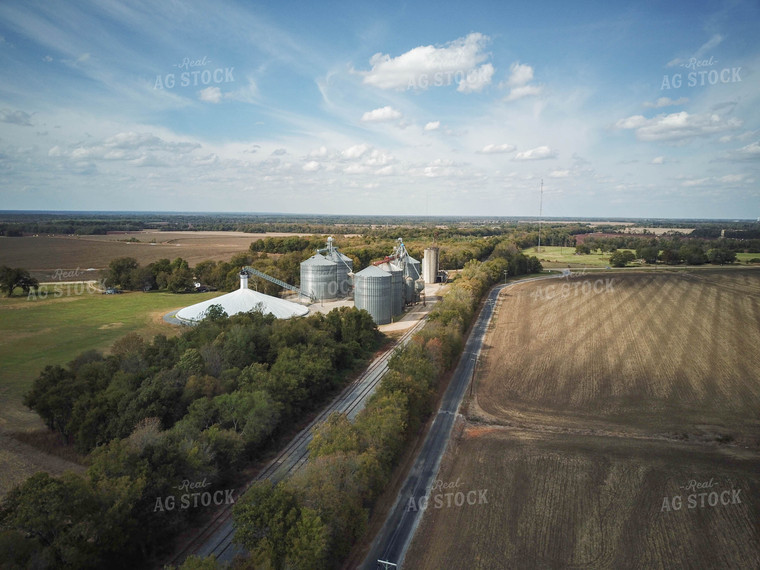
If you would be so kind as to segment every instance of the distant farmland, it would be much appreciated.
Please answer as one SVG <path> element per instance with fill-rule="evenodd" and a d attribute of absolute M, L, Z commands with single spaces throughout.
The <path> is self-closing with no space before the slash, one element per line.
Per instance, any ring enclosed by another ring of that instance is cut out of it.
<path fill-rule="evenodd" d="M 148 230 L 146 231 L 93 236 L 41 235 L 36 237 L 0 238 L 0 265 L 25 268 L 42 281 L 53 280 L 56 269 L 71 270 L 78 268 L 83 271 L 89 268 L 104 270 L 113 259 L 126 256 L 133 257 L 142 265 L 164 258 L 172 259 L 182 256 L 192 267 L 202 260 L 229 261 L 236 253 L 247 252 L 251 242 L 268 237 L 300 234 L 250 234 L 242 232 L 195 232 L 189 231 L 167 232 Z M 84 273 L 79 279 L 92 279 L 92 274 Z"/>
<path fill-rule="evenodd" d="M 647 568 L 718 567 L 755 568 L 760 566 L 760 501 L 760 305 L 760 271 L 704 271 L 675 274 L 616 274 L 613 289 L 593 292 L 594 275 L 581 279 L 578 296 L 546 287 L 562 281 L 528 283 L 504 290 L 479 366 L 473 398 L 437 477 L 442 482 L 458 481 L 461 492 L 487 488 L 488 503 L 428 509 L 407 555 L 406 568 Z"/>

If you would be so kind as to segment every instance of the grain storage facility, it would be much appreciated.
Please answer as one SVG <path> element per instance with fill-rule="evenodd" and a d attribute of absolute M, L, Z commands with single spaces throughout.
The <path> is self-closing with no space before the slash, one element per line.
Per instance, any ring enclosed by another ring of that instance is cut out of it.
<path fill-rule="evenodd" d="M 357 309 L 363 309 L 369 312 L 376 324 L 380 325 L 390 323 L 392 316 L 391 274 L 375 266 L 371 265 L 354 275 L 354 302 Z"/>
<path fill-rule="evenodd" d="M 307 295 L 318 301 L 336 298 L 338 288 L 337 283 L 337 265 L 334 261 L 330 261 L 320 254 L 316 254 L 300 264 L 300 276 L 301 282 L 300 289 Z"/>

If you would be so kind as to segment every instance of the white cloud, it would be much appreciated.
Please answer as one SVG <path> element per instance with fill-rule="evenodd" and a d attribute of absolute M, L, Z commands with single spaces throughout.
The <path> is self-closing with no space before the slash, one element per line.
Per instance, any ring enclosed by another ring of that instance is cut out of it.
<path fill-rule="evenodd" d="M 371 71 L 359 72 L 364 76 L 363 83 L 383 89 L 394 89 L 398 90 L 417 89 L 450 85 L 456 83 L 460 92 L 467 93 L 480 90 L 491 81 L 494 70 L 492 64 L 483 64 L 490 57 L 484 51 L 489 38 L 481 33 L 472 33 L 467 36 L 450 42 L 441 48 L 430 45 L 417 47 L 394 58 L 387 54 L 377 53 L 370 59 Z"/>
<path fill-rule="evenodd" d="M 659 157 L 655 157 L 651 162 L 651 164 L 657 165 L 661 165 L 664 164 L 664 157 L 662 156 L 657 156 Z"/>
<path fill-rule="evenodd" d="M 552 178 L 566 178 L 570 177 L 572 171 L 568 170 L 555 170 L 551 172 L 550 171 L 549 177 Z"/>
<path fill-rule="evenodd" d="M 540 146 L 540 147 L 517 153 L 514 160 L 537 160 L 555 158 L 556 156 L 556 151 L 548 146 Z"/>
<path fill-rule="evenodd" d="M 8 109 L 2 109 L 0 112 L 0 122 L 2 122 L 24 126 L 32 126 L 31 119 L 31 115 L 22 111 L 12 111 Z"/>
<path fill-rule="evenodd" d="M 359 158 L 369 151 L 371 147 L 366 144 L 359 144 L 348 148 L 344 150 L 341 154 L 343 158 L 350 159 L 354 159 Z"/>
<path fill-rule="evenodd" d="M 707 136 L 738 128 L 743 124 L 739 119 L 732 118 L 726 119 L 716 114 L 697 114 L 691 115 L 686 112 L 680 112 L 667 115 L 659 115 L 651 119 L 638 115 L 619 120 L 615 125 L 619 129 L 635 129 L 637 138 L 642 141 L 670 141 L 681 140 L 703 136 Z"/>
<path fill-rule="evenodd" d="M 310 161 L 303 165 L 302 169 L 307 172 L 315 172 L 319 170 L 321 166 L 318 162 L 314 161 Z"/>
<path fill-rule="evenodd" d="M 198 92 L 200 101 L 208 102 L 216 104 L 220 102 L 222 98 L 222 93 L 220 88 L 212 86 L 204 89 Z"/>
<path fill-rule="evenodd" d="M 510 76 L 507 82 L 509 86 L 514 87 L 526 85 L 528 83 L 533 80 L 534 75 L 534 71 L 532 67 L 528 65 L 520 64 L 519 62 L 515 62 L 510 67 Z"/>
<path fill-rule="evenodd" d="M 478 92 L 491 83 L 491 79 L 495 71 L 493 66 L 489 63 L 488 63 L 468 72 L 463 80 L 459 82 L 457 92 L 466 93 Z"/>
<path fill-rule="evenodd" d="M 485 146 L 478 152 L 483 154 L 506 153 L 516 150 L 516 146 L 509 144 L 505 143 L 497 145 L 493 144 L 489 144 Z"/>
<path fill-rule="evenodd" d="M 364 122 L 382 122 L 395 120 L 402 117 L 401 113 L 390 106 L 386 106 L 381 108 L 376 109 L 364 113 L 361 119 Z"/>
<path fill-rule="evenodd" d="M 756 141 L 739 149 L 733 151 L 728 154 L 729 158 L 733 160 L 760 160 L 760 142 Z"/>
<path fill-rule="evenodd" d="M 707 184 L 710 182 L 710 178 L 701 178 L 697 179 L 693 179 L 682 182 L 681 186 L 685 187 L 689 187 L 702 186 Z"/>
<path fill-rule="evenodd" d="M 425 131 L 431 131 L 439 129 L 440 125 L 440 121 L 431 121 L 426 124 L 424 128 Z"/>
<path fill-rule="evenodd" d="M 510 67 L 510 76 L 505 85 L 511 89 L 505 100 L 508 102 L 517 100 L 526 97 L 540 95 L 543 87 L 530 84 L 534 77 L 534 71 L 532 67 L 528 65 L 515 62 Z"/>
<path fill-rule="evenodd" d="M 322 146 L 318 149 L 313 150 L 309 153 L 309 157 L 314 158 L 323 158 L 327 157 L 328 153 L 326 146 Z"/>
<path fill-rule="evenodd" d="M 676 100 L 674 100 L 668 97 L 662 97 L 653 102 L 645 102 L 643 107 L 652 108 L 661 108 L 669 106 L 683 105 L 689 101 L 689 99 L 685 97 L 682 97 Z"/>
<path fill-rule="evenodd" d="M 539 95 L 542 91 L 542 86 L 524 85 L 526 86 L 516 87 L 511 89 L 509 94 L 506 99 L 506 101 L 512 101 L 520 99 L 529 96 L 535 96 Z"/>

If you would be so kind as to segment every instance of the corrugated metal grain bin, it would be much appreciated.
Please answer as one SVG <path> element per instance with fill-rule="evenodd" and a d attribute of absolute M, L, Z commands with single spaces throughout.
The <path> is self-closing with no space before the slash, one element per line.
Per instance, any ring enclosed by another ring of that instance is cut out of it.
<path fill-rule="evenodd" d="M 353 260 L 349 257 L 341 253 L 334 248 L 327 256 L 327 259 L 336 263 L 337 271 L 337 297 L 347 297 L 351 289 L 351 280 L 349 275 L 353 270 Z"/>
<path fill-rule="evenodd" d="M 337 297 L 338 290 L 337 271 L 337 264 L 333 261 L 331 261 L 319 254 L 315 255 L 302 262 L 300 266 L 301 284 L 301 290 L 318 300 L 333 299 Z"/>
<path fill-rule="evenodd" d="M 385 271 L 391 275 L 391 280 L 392 314 L 397 315 L 403 312 L 405 296 L 404 289 L 403 269 L 399 266 L 392 262 L 385 262 L 377 266 L 382 270 Z"/>
<path fill-rule="evenodd" d="M 392 315 L 391 282 L 391 274 L 375 266 L 370 266 L 354 275 L 354 301 L 357 309 L 363 309 L 369 312 L 376 324 L 380 325 L 390 323 Z"/>

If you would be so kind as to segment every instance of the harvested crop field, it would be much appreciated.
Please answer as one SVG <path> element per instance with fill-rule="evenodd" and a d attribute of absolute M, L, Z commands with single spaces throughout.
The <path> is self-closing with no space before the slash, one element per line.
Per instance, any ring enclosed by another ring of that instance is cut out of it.
<path fill-rule="evenodd" d="M 482 354 L 476 386 L 477 396 L 473 413 L 487 421 L 515 425 L 620 432 L 635 435 L 655 435 L 693 439 L 734 439 L 756 446 L 760 445 L 760 272 L 754 270 L 722 271 L 703 270 L 676 274 L 590 274 L 580 278 L 527 283 L 504 291 Z"/>
<path fill-rule="evenodd" d="M 306 234 L 288 234 L 276 233 L 258 234 L 241 232 L 207 231 L 180 231 L 166 232 L 154 230 L 103 235 L 46 235 L 11 238 L 0 238 L 0 265 L 25 268 L 34 276 L 43 281 L 57 279 L 56 270 L 72 271 L 78 268 L 83 272 L 88 269 L 104 270 L 114 258 L 129 256 L 136 258 L 142 266 L 162 258 L 174 259 L 181 256 L 192 266 L 203 260 L 228 261 L 236 254 L 248 252 L 251 243 L 264 238 Z M 94 278 L 86 273 L 78 279 L 89 279 Z"/>
<path fill-rule="evenodd" d="M 440 483 L 460 481 L 456 491 L 486 490 L 488 503 L 436 508 L 432 498 L 404 562 L 406 568 L 760 568 L 760 310 L 760 271 L 697 270 L 684 273 L 610 273 L 521 284 L 503 291 L 482 352 L 474 387 L 474 398 L 462 406 L 466 421 L 455 433 L 438 475 Z"/>
<path fill-rule="evenodd" d="M 758 544 L 760 479 L 760 460 L 756 453 L 726 448 L 702 449 L 702 445 L 561 434 L 542 434 L 509 428 L 500 429 L 472 437 L 466 429 L 461 439 L 452 443 L 438 476 L 441 482 L 460 486 L 431 494 L 428 506 L 402 567 L 421 569 L 464 568 L 485 570 L 531 568 L 757 568 L 760 563 L 760 548 Z M 464 493 L 484 491 L 485 501 L 457 504 L 455 495 L 449 508 L 446 492 Z M 681 489 L 693 481 L 714 486 L 709 489 Z M 680 496 L 681 508 L 676 511 L 670 503 Z M 711 492 L 717 493 L 717 504 L 710 506 Z M 444 496 L 436 509 L 435 494 Z M 688 506 L 690 495 L 695 495 L 693 507 Z M 671 510 L 662 508 L 666 497 Z M 701 507 L 703 491 L 708 493 Z"/>

